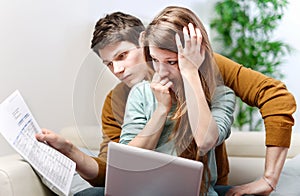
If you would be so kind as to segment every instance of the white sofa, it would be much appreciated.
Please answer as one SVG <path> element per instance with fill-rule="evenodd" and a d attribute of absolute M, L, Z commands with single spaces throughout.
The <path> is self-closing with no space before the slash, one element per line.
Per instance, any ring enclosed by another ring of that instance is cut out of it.
<path fill-rule="evenodd" d="M 230 138 L 226 141 L 230 164 L 230 173 L 229 178 L 230 184 L 235 185 L 249 182 L 258 178 L 263 174 L 265 153 L 264 140 L 265 132 L 232 132 Z M 17 196 L 21 195 L 30 196 L 55 195 L 46 187 L 43 184 L 27 162 L 22 159 L 19 155 L 14 152 L 0 134 L 0 147 L 1 151 L 0 158 L 0 196 Z M 68 127 L 62 130 L 61 129 L 61 134 L 82 148 L 88 149 L 92 153 L 98 152 L 101 134 L 97 128 L 91 126 L 89 127 L 84 127 L 80 128 Z M 300 154 L 300 134 L 293 134 L 291 147 L 288 154 L 288 159 L 291 159 L 298 154 Z"/>

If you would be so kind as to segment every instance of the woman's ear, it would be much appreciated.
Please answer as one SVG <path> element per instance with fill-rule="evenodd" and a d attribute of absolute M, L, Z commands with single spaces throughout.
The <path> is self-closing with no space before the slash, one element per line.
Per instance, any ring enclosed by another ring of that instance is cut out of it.
<path fill-rule="evenodd" d="M 144 41 L 145 35 L 145 31 L 143 31 L 140 33 L 139 40 L 139 45 L 142 49 L 144 46 Z"/>

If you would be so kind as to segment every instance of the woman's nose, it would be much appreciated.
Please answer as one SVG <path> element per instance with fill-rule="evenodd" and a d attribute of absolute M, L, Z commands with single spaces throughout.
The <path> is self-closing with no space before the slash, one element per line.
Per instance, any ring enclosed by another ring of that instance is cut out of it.
<path fill-rule="evenodd" d="M 165 67 L 167 66 L 162 63 L 159 63 L 159 64 L 158 68 L 156 72 L 158 73 L 161 78 L 163 78 L 167 76 L 168 76 L 169 73 L 167 68 Z"/>

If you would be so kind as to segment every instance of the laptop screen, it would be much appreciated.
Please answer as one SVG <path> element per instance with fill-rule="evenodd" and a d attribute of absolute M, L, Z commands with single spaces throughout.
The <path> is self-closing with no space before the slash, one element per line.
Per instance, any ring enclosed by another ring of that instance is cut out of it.
<path fill-rule="evenodd" d="M 176 195 L 199 195 L 203 169 L 203 164 L 200 162 L 173 156 L 150 150 L 143 149 L 126 145 L 113 142 L 108 143 L 108 152 L 107 163 L 106 178 L 105 195 L 114 195 L 137 196 Z"/>

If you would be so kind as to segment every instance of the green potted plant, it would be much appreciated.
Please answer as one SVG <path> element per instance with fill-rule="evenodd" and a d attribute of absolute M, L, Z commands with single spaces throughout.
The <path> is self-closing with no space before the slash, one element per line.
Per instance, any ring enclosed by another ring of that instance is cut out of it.
<path fill-rule="evenodd" d="M 279 68 L 283 61 L 285 55 L 290 52 L 290 48 L 287 44 L 280 40 L 274 40 L 272 36 L 283 16 L 288 4 L 288 0 L 220 0 L 215 5 L 216 16 L 211 20 L 210 27 L 217 34 L 214 39 L 214 41 L 221 45 L 223 49 L 220 53 L 245 66 L 252 69 L 274 78 L 281 79 L 284 75 L 280 72 Z M 261 126 L 262 124 L 260 118 L 257 118 L 258 109 L 248 106 L 240 100 L 238 100 L 234 126 L 241 130 L 246 124 L 249 128 L 249 130 L 261 130 Z"/>

